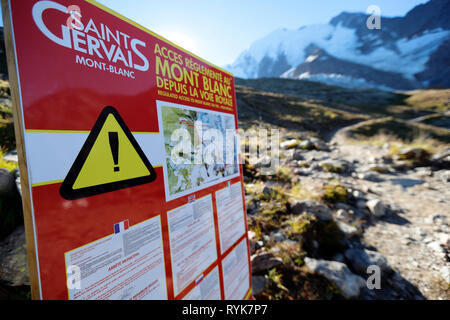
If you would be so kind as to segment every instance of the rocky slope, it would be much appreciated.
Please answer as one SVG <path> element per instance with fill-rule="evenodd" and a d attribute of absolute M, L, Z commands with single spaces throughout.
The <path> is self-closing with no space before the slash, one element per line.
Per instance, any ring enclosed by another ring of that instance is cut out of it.
<path fill-rule="evenodd" d="M 235 62 L 227 67 L 235 76 L 245 78 L 280 77 L 296 79 L 305 79 L 352 88 L 369 87 L 391 90 L 396 89 L 406 90 L 431 86 L 450 87 L 448 75 L 450 71 L 448 42 L 450 35 L 450 3 L 445 0 L 432 0 L 414 8 L 403 17 L 382 18 L 381 30 L 371 30 L 366 27 L 367 14 L 344 12 L 335 17 L 327 24 L 309 25 L 296 30 L 280 29 L 255 42 L 237 58 Z M 320 49 L 319 55 L 311 51 L 312 46 Z"/>
<path fill-rule="evenodd" d="M 254 271 L 254 290 L 259 299 L 283 298 L 288 299 L 340 299 L 450 299 L 450 214 L 450 148 L 430 159 L 425 149 L 405 147 L 393 155 L 392 145 L 387 144 L 382 146 L 359 144 L 342 139 L 329 143 L 313 138 L 296 145 L 290 136 L 284 138 L 282 165 L 274 177 L 257 176 L 258 166 L 247 165 L 248 177 L 246 188 L 250 231 L 249 235 L 252 240 L 252 267 Z M 381 270 L 380 288 L 371 290 L 366 286 L 369 278 L 368 268 L 376 264 Z M 311 273 L 329 280 L 328 287 L 312 279 Z"/>
<path fill-rule="evenodd" d="M 350 90 L 302 81 L 274 79 L 237 80 L 237 87 L 240 127 L 257 130 L 261 128 L 281 130 L 281 165 L 272 176 L 260 174 L 266 159 L 263 155 L 255 162 L 248 161 L 245 166 L 246 198 L 252 253 L 254 292 L 259 299 L 449 299 L 449 222 L 450 132 L 445 124 L 440 128 L 415 122 L 417 115 L 434 115 L 446 113 L 450 105 L 450 90 L 440 90 L 393 93 L 366 89 Z M 375 264 L 381 269 L 381 289 L 371 290 L 366 286 L 369 275 L 366 268 Z M 259 145 L 263 150 L 268 145 Z"/>

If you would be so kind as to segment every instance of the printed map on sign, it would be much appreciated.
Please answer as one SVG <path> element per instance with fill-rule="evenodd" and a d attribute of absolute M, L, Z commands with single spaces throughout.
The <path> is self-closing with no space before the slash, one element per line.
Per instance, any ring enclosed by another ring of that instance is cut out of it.
<path fill-rule="evenodd" d="M 160 123 L 164 133 L 164 141 L 166 156 L 165 164 L 167 169 L 165 173 L 167 179 L 169 198 L 185 195 L 186 193 L 195 191 L 224 179 L 239 175 L 237 142 L 234 117 L 231 115 L 163 102 L 158 102 L 158 110 Z"/>

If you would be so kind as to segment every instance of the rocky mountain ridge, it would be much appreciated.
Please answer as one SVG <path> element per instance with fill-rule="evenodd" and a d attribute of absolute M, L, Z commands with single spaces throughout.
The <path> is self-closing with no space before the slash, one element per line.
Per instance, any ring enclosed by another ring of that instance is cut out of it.
<path fill-rule="evenodd" d="M 366 28 L 367 14 L 344 12 L 331 19 L 329 23 L 305 26 L 296 30 L 278 29 L 265 37 L 256 41 L 226 68 L 238 77 L 246 78 L 282 77 L 294 79 L 305 79 L 352 88 L 368 87 L 389 90 L 405 90 L 430 87 L 450 87 L 450 65 L 449 61 L 450 53 L 448 42 L 450 38 L 450 2 L 443 0 L 432 0 L 414 8 L 403 17 L 382 18 L 381 30 Z M 311 46 L 320 50 L 322 54 L 318 56 L 311 52 Z"/>

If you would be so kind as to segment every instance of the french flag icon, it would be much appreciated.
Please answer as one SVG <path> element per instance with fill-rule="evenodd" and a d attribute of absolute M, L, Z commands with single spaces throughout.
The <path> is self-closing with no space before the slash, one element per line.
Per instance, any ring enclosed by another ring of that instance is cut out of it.
<path fill-rule="evenodd" d="M 126 230 L 128 230 L 129 226 L 129 220 L 125 220 L 125 221 L 120 222 L 114 225 L 114 233 L 117 234 Z"/>

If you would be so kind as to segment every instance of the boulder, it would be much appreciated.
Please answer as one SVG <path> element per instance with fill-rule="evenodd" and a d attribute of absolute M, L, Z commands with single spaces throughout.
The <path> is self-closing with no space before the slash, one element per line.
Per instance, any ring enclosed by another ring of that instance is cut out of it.
<path fill-rule="evenodd" d="M 346 250 L 344 254 L 351 267 L 357 272 L 362 275 L 367 275 L 367 268 L 372 265 L 377 265 L 383 273 L 390 272 L 391 270 L 387 263 L 387 259 L 379 253 L 375 251 L 364 249 L 351 248 L 351 249 Z"/>
<path fill-rule="evenodd" d="M 346 171 L 348 168 L 348 164 L 346 161 L 340 160 L 325 160 L 327 161 L 323 161 L 320 163 L 319 164 L 322 169 L 327 172 L 341 173 Z"/>
<path fill-rule="evenodd" d="M 22 197 L 21 184 L 20 175 L 20 171 L 18 170 L 16 170 L 15 175 L 15 181 L 17 189 L 19 192 Z"/>
<path fill-rule="evenodd" d="M 336 221 L 336 223 L 341 232 L 345 235 L 346 238 L 350 238 L 352 237 L 360 234 L 360 230 L 354 226 L 341 221 Z"/>
<path fill-rule="evenodd" d="M 262 252 L 264 253 L 255 254 L 251 256 L 251 261 L 252 273 L 269 270 L 273 268 L 282 264 L 282 259 L 278 257 L 275 257 L 273 253 L 269 252 Z"/>
<path fill-rule="evenodd" d="M 18 155 L 16 150 L 12 150 L 8 152 L 3 156 L 3 158 L 5 161 L 18 163 Z"/>
<path fill-rule="evenodd" d="M 328 145 L 324 142 L 320 140 L 316 139 L 312 141 L 313 145 L 316 150 L 323 151 L 329 151 L 329 149 Z"/>
<path fill-rule="evenodd" d="M 314 149 L 314 144 L 309 140 L 305 140 L 301 142 L 298 146 L 299 148 L 307 150 L 311 150 Z"/>
<path fill-rule="evenodd" d="M 336 217 L 337 219 L 341 219 L 343 220 L 348 219 L 348 215 L 347 211 L 343 209 L 339 209 L 336 213 Z"/>
<path fill-rule="evenodd" d="M 450 267 L 448 266 L 443 266 L 442 268 L 441 266 L 440 272 L 441 276 L 445 282 L 449 285 L 450 285 Z"/>
<path fill-rule="evenodd" d="M 305 263 L 308 269 L 313 272 L 319 274 L 323 276 L 333 283 L 339 288 L 341 293 L 345 298 L 350 299 L 357 298 L 359 295 L 362 288 L 366 286 L 366 281 L 361 277 L 352 273 L 346 265 L 342 262 L 334 261 L 318 260 L 306 257 L 305 259 Z"/>
<path fill-rule="evenodd" d="M 266 155 L 267 156 L 263 156 L 255 160 L 254 163 L 251 163 L 255 169 L 259 169 L 265 167 L 270 166 L 272 160 L 270 156 Z"/>
<path fill-rule="evenodd" d="M 375 173 L 371 172 L 362 172 L 357 174 L 356 173 L 356 177 L 361 180 L 365 180 L 375 182 L 379 182 L 383 181 L 383 179 Z"/>
<path fill-rule="evenodd" d="M 303 156 L 303 150 L 295 150 L 293 157 L 293 160 L 300 161 L 298 160 L 302 160 L 304 159 Z"/>
<path fill-rule="evenodd" d="M 358 190 L 354 190 L 352 193 L 353 197 L 356 199 L 364 199 L 365 196 L 364 193 Z"/>
<path fill-rule="evenodd" d="M 368 167 L 369 172 L 370 171 L 371 171 L 383 174 L 389 173 L 391 171 L 389 167 L 385 165 L 381 164 L 373 164 Z"/>
<path fill-rule="evenodd" d="M 265 291 L 269 283 L 269 280 L 267 276 L 252 276 L 252 294 L 254 295 L 258 295 Z"/>
<path fill-rule="evenodd" d="M 8 170 L 1 168 L 0 169 L 0 194 L 9 194 L 13 192 L 15 188 L 15 178 L 13 173 Z"/>
<path fill-rule="evenodd" d="M 432 161 L 438 161 L 445 160 L 450 161 L 450 148 L 448 148 L 443 151 L 439 153 L 433 155 L 431 158 Z"/>
<path fill-rule="evenodd" d="M 275 242 L 281 242 L 287 239 L 287 235 L 281 230 L 279 230 L 277 231 L 272 233 L 271 236 L 271 240 Z"/>
<path fill-rule="evenodd" d="M 433 171 L 428 167 L 417 167 L 419 168 L 415 168 L 414 170 L 420 178 L 421 177 L 429 177 L 433 175 Z"/>
<path fill-rule="evenodd" d="M 250 195 L 246 195 L 245 197 L 246 207 L 247 212 L 249 215 L 257 213 L 259 206 L 259 202 L 256 201 L 254 197 Z"/>
<path fill-rule="evenodd" d="M 296 147 L 299 146 L 300 142 L 296 139 L 292 139 L 281 143 L 280 145 L 281 149 L 291 149 Z"/>
<path fill-rule="evenodd" d="M 450 182 L 450 170 L 440 170 L 435 172 L 435 176 L 443 182 L 446 183 Z"/>
<path fill-rule="evenodd" d="M 427 244 L 427 245 L 430 249 L 436 253 L 440 254 L 444 253 L 444 249 L 439 241 L 432 241 L 428 243 Z"/>
<path fill-rule="evenodd" d="M 382 202 L 378 199 L 374 199 L 367 201 L 365 204 L 370 211 L 372 215 L 373 215 L 376 217 L 381 217 L 385 215 L 386 213 L 386 208 Z"/>
<path fill-rule="evenodd" d="M 308 200 L 296 200 L 291 203 L 291 209 L 294 214 L 300 214 L 305 213 L 314 216 L 318 219 L 322 221 L 328 221 L 332 220 L 332 212 L 327 206 L 316 201 Z"/>
<path fill-rule="evenodd" d="M 269 187 L 270 186 L 265 186 L 263 189 L 262 193 L 267 197 L 273 198 L 274 196 L 275 198 L 278 193 L 278 191 L 273 188 Z"/>
<path fill-rule="evenodd" d="M 257 248 L 256 233 L 250 230 L 249 232 L 248 230 L 248 235 L 250 250 L 250 254 L 254 254 Z"/>
<path fill-rule="evenodd" d="M 30 285 L 29 275 L 28 271 L 27 254 L 25 235 L 25 230 L 23 226 L 20 226 L 1 243 L 0 244 L 0 281 L 9 286 L 15 286 Z"/>
<path fill-rule="evenodd" d="M 404 160 L 408 160 L 423 161 L 428 160 L 431 156 L 429 152 L 422 148 L 407 147 L 399 150 L 398 157 L 399 159 Z"/>

